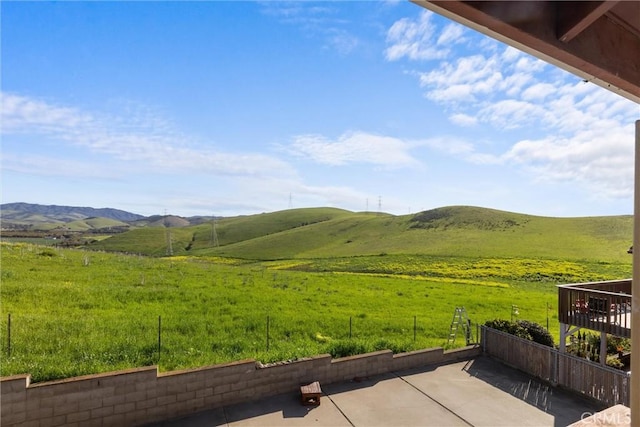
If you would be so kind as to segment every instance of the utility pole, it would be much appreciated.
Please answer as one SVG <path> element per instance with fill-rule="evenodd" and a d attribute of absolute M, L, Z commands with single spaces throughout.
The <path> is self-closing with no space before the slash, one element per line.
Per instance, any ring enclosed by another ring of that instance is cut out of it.
<path fill-rule="evenodd" d="M 166 209 L 165 210 L 164 223 L 166 230 L 166 240 L 167 244 L 166 255 L 168 256 L 173 256 L 172 241 L 170 229 L 170 224 L 168 220 Z"/>
<path fill-rule="evenodd" d="M 216 219 L 214 214 L 212 224 L 211 243 L 212 246 L 215 247 L 219 246 L 218 238 L 216 228 Z"/>

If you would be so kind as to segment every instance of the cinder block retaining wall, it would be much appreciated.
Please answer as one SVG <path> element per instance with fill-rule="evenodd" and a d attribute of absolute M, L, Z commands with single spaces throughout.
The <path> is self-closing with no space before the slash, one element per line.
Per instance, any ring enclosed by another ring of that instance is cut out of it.
<path fill-rule="evenodd" d="M 121 426 L 138 425 L 177 417 L 199 411 L 298 390 L 301 384 L 316 381 L 327 384 L 433 364 L 468 359 L 480 355 L 481 350 L 478 346 L 443 352 L 442 347 L 393 355 L 389 350 L 332 360 L 331 355 L 322 355 L 293 362 L 263 366 L 253 359 L 189 370 L 158 373 L 157 367 L 147 367 L 102 374 L 78 377 L 63 380 L 31 384 L 29 374 L 0 378 L 0 420 L 2 427 L 17 426 L 23 427 L 66 426 Z"/>

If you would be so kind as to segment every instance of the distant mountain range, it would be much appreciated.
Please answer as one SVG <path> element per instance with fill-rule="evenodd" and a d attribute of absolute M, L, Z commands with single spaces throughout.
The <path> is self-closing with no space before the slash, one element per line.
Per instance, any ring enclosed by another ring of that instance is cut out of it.
<path fill-rule="evenodd" d="M 0 205 L 0 215 L 3 221 L 8 220 L 28 220 L 38 216 L 55 221 L 66 222 L 95 217 L 106 218 L 126 222 L 136 221 L 145 218 L 144 216 L 121 210 L 110 208 L 77 207 L 53 205 L 45 205 L 25 203 L 8 203 Z"/>
<path fill-rule="evenodd" d="M 117 209 L 35 204 L 18 202 L 20 203 L 8 203 L 0 205 L 0 217 L 2 228 L 6 230 L 38 230 L 45 231 L 57 229 L 64 229 L 68 231 L 82 231 L 104 229 L 126 229 L 130 227 L 181 227 L 198 224 L 211 220 L 211 217 L 194 217 L 186 218 L 170 215 L 163 216 L 155 215 L 149 217 Z"/>

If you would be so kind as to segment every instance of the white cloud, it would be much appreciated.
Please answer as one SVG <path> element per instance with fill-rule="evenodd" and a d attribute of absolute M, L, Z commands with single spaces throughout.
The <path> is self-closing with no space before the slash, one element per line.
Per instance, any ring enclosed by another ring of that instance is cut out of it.
<path fill-rule="evenodd" d="M 475 98 L 473 94 L 474 89 L 472 84 L 452 84 L 452 85 L 432 90 L 427 95 L 428 98 L 438 102 L 449 103 L 461 102 L 474 100 Z"/>
<path fill-rule="evenodd" d="M 515 60 L 519 58 L 523 55 L 522 51 L 519 50 L 511 46 L 506 46 L 506 47 L 503 51 L 501 57 L 505 62 L 515 62 Z"/>
<path fill-rule="evenodd" d="M 502 50 L 491 49 L 465 56 L 459 56 L 453 61 L 444 60 L 427 72 L 418 72 L 420 85 L 426 90 L 425 95 L 429 99 L 452 106 L 461 107 L 466 104 L 468 110 L 480 108 L 493 101 L 502 98 L 510 99 L 520 97 L 525 101 L 539 99 L 539 101 L 556 89 L 552 84 L 538 81 L 535 76 L 535 72 L 540 72 L 545 65 L 543 62 L 527 57 L 522 53 L 510 47 Z M 504 123 L 500 120 L 493 120 L 494 123 Z M 516 124 L 509 127 L 520 127 Z"/>
<path fill-rule="evenodd" d="M 555 182 L 572 182 L 601 197 L 630 197 L 633 186 L 633 132 L 631 125 L 640 112 L 638 105 L 553 67 L 510 46 L 502 47 L 496 42 L 487 42 L 483 36 L 466 34 L 474 48 L 465 53 L 465 49 L 457 48 L 454 61 L 443 57 L 427 70 L 411 72 L 419 77 L 419 83 L 426 98 L 446 108 L 450 122 L 460 126 L 489 127 L 495 132 L 518 131 L 532 136 L 528 139 L 512 140 L 504 153 L 483 153 L 480 147 L 471 146 L 464 151 L 450 151 L 449 154 L 477 164 L 494 164 L 517 165 L 530 173 L 531 179 Z M 390 27 L 386 54 L 389 58 L 389 49 L 411 45 L 399 36 L 411 41 L 420 40 L 420 46 L 433 46 L 439 40 L 445 41 L 453 37 L 453 29 L 421 15 L 419 23 L 405 19 L 397 22 Z M 416 59 L 416 55 L 404 54 L 396 58 Z"/>
<path fill-rule="evenodd" d="M 432 40 L 435 31 L 435 27 L 431 22 L 433 14 L 428 11 L 422 11 L 417 21 L 406 18 L 401 19 L 395 22 L 387 32 L 387 40 L 388 46 L 385 52 L 386 59 L 390 61 L 395 61 L 406 57 L 412 60 L 420 60 L 437 59 L 445 57 L 449 50 L 438 48 Z"/>
<path fill-rule="evenodd" d="M 537 83 L 530 86 L 522 92 L 522 99 L 529 101 L 535 100 L 540 101 L 544 100 L 548 95 L 552 94 L 556 91 L 556 87 L 552 84 L 548 83 Z"/>
<path fill-rule="evenodd" d="M 263 14 L 275 17 L 282 23 L 299 27 L 306 34 L 323 40 L 325 49 L 333 49 L 342 55 L 347 55 L 356 50 L 361 44 L 360 38 L 351 31 L 354 26 L 349 21 L 339 14 L 335 7 L 328 2 L 322 3 L 321 5 L 294 1 L 262 1 L 261 5 Z"/>
<path fill-rule="evenodd" d="M 589 190 L 593 196 L 607 199 L 631 197 L 633 190 L 633 113 L 638 107 L 596 86 L 570 83 L 557 87 L 550 84 L 541 83 L 529 87 L 523 93 L 523 100 L 527 93 L 540 90 L 546 91 L 555 90 L 542 98 L 530 97 L 531 102 L 512 99 L 497 101 L 481 109 L 479 115 L 481 120 L 499 128 L 509 129 L 514 128 L 542 130 L 547 136 L 537 139 L 518 141 L 501 157 L 504 162 L 522 165 L 534 179 L 555 182 L 572 182 Z"/>
<path fill-rule="evenodd" d="M 293 142 L 288 148 L 289 152 L 297 156 L 310 158 L 316 162 L 331 165 L 343 165 L 356 163 L 367 164 L 373 164 L 390 168 L 404 167 L 416 165 L 417 161 L 409 153 L 412 146 L 409 142 L 396 138 L 359 132 L 350 132 L 342 135 L 335 140 L 331 140 L 321 135 L 302 135 L 295 137 Z"/>
<path fill-rule="evenodd" d="M 477 117 L 471 116 L 467 114 L 461 113 L 456 113 L 449 116 L 449 120 L 453 123 L 460 126 L 467 127 L 476 125 L 478 121 Z"/>
<path fill-rule="evenodd" d="M 346 55 L 358 48 L 360 44 L 360 40 L 355 36 L 347 31 L 338 29 L 331 29 L 327 38 L 329 47 L 336 50 L 342 55 Z"/>
<path fill-rule="evenodd" d="M 497 128 L 502 129 L 512 129 L 521 128 L 527 125 L 531 125 L 543 119 L 546 113 L 545 108 L 537 104 L 513 99 L 505 99 L 488 105 L 480 110 L 479 116 L 481 120 L 492 125 Z"/>
<path fill-rule="evenodd" d="M 550 137 L 538 140 L 525 140 L 517 142 L 503 157 L 507 161 L 522 165 L 532 173 L 537 180 L 545 181 L 574 182 L 588 187 L 597 197 L 608 198 L 632 197 L 633 191 L 633 144 L 628 136 L 631 132 L 630 126 L 615 130 L 607 134 L 596 135 L 588 131 L 576 135 L 572 138 L 555 139 Z"/>
<path fill-rule="evenodd" d="M 279 1 L 277 2 L 269 1 L 260 2 L 262 12 L 266 15 L 273 16 L 286 23 L 299 25 L 306 28 L 315 27 L 329 22 L 330 18 L 333 14 L 333 10 L 326 2 L 322 5 L 310 5 L 303 2 L 291 1 Z"/>
<path fill-rule="evenodd" d="M 121 180 L 120 170 L 105 164 L 95 164 L 84 161 L 58 157 L 54 155 L 43 156 L 39 155 L 20 156 L 10 153 L 4 152 L 2 157 L 3 169 L 26 174 L 33 174 L 34 172 L 42 176 L 53 177 L 71 177 L 94 178 L 106 180 Z"/>
<path fill-rule="evenodd" d="M 2 133 L 9 133 L 33 132 L 54 133 L 66 132 L 76 127 L 89 127 L 94 120 L 89 114 L 82 113 L 72 108 L 50 105 L 43 101 L 17 95 L 3 93 L 1 97 L 2 112 Z"/>
<path fill-rule="evenodd" d="M 476 95 L 492 93 L 503 79 L 495 56 L 488 58 L 481 55 L 474 55 L 457 59 L 454 63 L 443 61 L 436 69 L 420 75 L 420 85 L 427 88 L 426 97 L 437 101 L 450 103 L 476 101 Z"/>
<path fill-rule="evenodd" d="M 99 200 L 106 200 L 122 185 L 144 188 L 150 180 L 164 183 L 159 191 L 151 188 L 134 198 L 124 195 L 116 202 L 128 204 L 151 214 L 168 208 L 177 213 L 187 211 L 208 215 L 233 215 L 287 209 L 289 195 L 294 194 L 294 206 L 330 206 L 359 208 L 367 196 L 349 186 L 305 184 L 297 172 L 287 163 L 269 155 L 257 153 L 236 153 L 197 148 L 191 139 L 170 130 L 171 126 L 158 117 L 148 114 L 113 116 L 12 94 L 2 94 L 2 112 L 4 145 L 2 167 L 6 173 L 38 175 L 70 182 L 91 182 L 97 178 L 106 190 Z M 302 137 L 298 141 L 313 154 L 331 163 L 331 159 L 341 159 L 345 162 L 371 162 L 385 166 L 406 166 L 416 163 L 408 154 L 409 144 L 393 138 L 357 133 L 342 136 L 335 146 L 322 147 L 322 139 L 317 141 L 320 145 L 304 145 L 314 140 Z M 32 139 L 55 144 L 56 151 L 37 145 L 29 145 L 29 155 L 22 155 L 23 141 Z M 38 155 L 40 151 L 53 154 Z"/>
<path fill-rule="evenodd" d="M 528 84 L 533 80 L 533 76 L 527 73 L 522 72 L 518 72 L 510 75 L 502 76 L 504 77 L 502 81 L 499 86 L 500 90 L 504 91 L 505 95 L 513 98 L 518 96 L 526 86 Z"/>
<path fill-rule="evenodd" d="M 425 146 L 443 153 L 463 157 L 465 157 L 473 154 L 474 148 L 472 144 L 466 141 L 450 136 L 448 137 L 442 137 L 432 138 L 416 143 L 421 146 Z"/>
<path fill-rule="evenodd" d="M 132 163 L 132 169 L 141 170 L 178 171 L 216 175 L 246 175 L 255 176 L 277 174 L 290 175 L 294 172 L 289 165 L 273 157 L 252 153 L 232 153 L 194 148 L 191 139 L 178 133 L 169 131 L 169 126 L 157 126 L 162 120 L 157 118 L 130 116 L 111 116 L 106 114 L 88 113 L 75 108 L 57 105 L 19 95 L 2 93 L 2 132 L 4 136 L 16 134 L 37 135 L 68 146 L 81 147 L 94 154 L 102 155 L 98 169 L 111 159 L 118 163 Z M 6 158 L 2 167 L 20 167 Z M 74 168 L 75 173 L 82 175 L 86 168 Z M 20 162 L 22 168 L 29 159 Z"/>
<path fill-rule="evenodd" d="M 443 30 L 440 34 L 437 40 L 437 45 L 441 45 L 458 44 L 466 41 L 466 37 L 463 37 L 465 30 L 463 26 L 459 24 L 455 23 L 449 23 Z"/>

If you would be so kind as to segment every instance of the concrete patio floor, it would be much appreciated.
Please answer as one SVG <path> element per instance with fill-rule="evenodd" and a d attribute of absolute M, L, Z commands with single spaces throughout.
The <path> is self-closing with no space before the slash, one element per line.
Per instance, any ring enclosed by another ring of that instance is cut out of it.
<path fill-rule="evenodd" d="M 178 419 L 153 424 L 154 427 L 257 426 L 567 426 L 603 409 L 602 405 L 569 392 L 554 388 L 487 357 L 480 357 L 472 360 L 393 373 L 342 383 L 322 385 L 323 394 L 320 406 L 306 407 L 301 405 L 299 393 L 291 393 L 211 410 Z"/>

